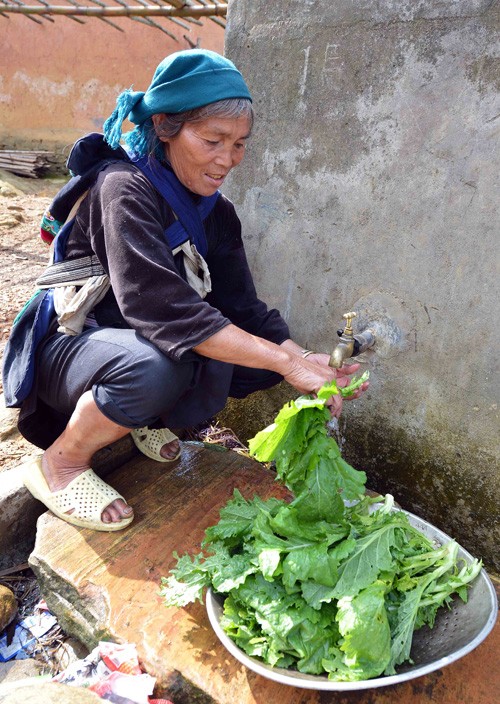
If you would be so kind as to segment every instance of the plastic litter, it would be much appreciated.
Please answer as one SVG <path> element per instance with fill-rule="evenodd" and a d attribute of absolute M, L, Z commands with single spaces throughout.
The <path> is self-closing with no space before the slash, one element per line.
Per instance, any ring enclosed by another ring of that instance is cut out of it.
<path fill-rule="evenodd" d="M 37 640 L 47 633 L 57 622 L 56 618 L 48 611 L 38 605 L 34 614 L 25 618 L 16 624 L 12 639 L 9 638 L 9 632 L 7 628 L 0 636 L 0 661 L 5 662 L 14 659 L 26 659 L 30 657 L 31 651 Z"/>
<path fill-rule="evenodd" d="M 103 641 L 85 658 L 77 661 L 68 666 L 64 671 L 53 677 L 51 681 L 87 688 L 99 695 L 102 699 L 107 700 L 120 704 L 173 704 L 169 700 L 151 698 L 156 679 L 147 674 L 143 673 L 139 663 L 135 644 L 119 644 Z"/>

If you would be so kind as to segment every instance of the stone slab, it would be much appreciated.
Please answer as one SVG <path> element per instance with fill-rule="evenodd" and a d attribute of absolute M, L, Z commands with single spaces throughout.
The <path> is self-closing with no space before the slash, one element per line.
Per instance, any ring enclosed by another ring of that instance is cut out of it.
<path fill-rule="evenodd" d="M 30 553 L 33 549 L 35 537 L 37 519 L 46 510 L 42 503 L 36 500 L 24 486 L 22 478 L 21 466 L 0 472 L 0 570 L 8 568 L 26 562 Z M 93 457 L 92 466 L 99 476 L 105 477 L 112 471 L 139 453 L 129 435 L 101 450 Z M 0 400 L 0 428 L 2 415 L 2 404 Z M 33 447 L 33 456 L 36 456 L 37 448 Z M 7 433 L 7 425 L 3 426 Z"/>
<path fill-rule="evenodd" d="M 22 680 L 31 679 L 39 676 L 42 667 L 39 662 L 31 658 L 29 658 L 22 660 L 14 660 L 6 662 L 0 662 L 0 694 L 1 690 L 2 684 L 18 682 Z"/>
<path fill-rule="evenodd" d="M 35 499 L 23 485 L 21 474 L 17 467 L 0 473 L 0 569 L 5 569 L 27 561 L 30 552 L 33 548 L 36 522 L 44 509 L 43 505 Z"/>
<path fill-rule="evenodd" d="M 178 702 L 213 701 L 219 704 L 348 704 L 382 704 L 439 702 L 445 704 L 469 701 L 478 704 L 493 704 L 491 685 L 497 676 L 496 660 L 500 638 L 499 628 L 475 651 L 462 660 L 442 670 L 399 686 L 359 692 L 315 692 L 273 683 L 247 670 L 222 647 L 211 629 L 203 605 L 197 604 L 181 609 L 165 608 L 158 593 L 161 579 L 175 562 L 172 553 L 197 552 L 205 528 L 217 521 L 219 510 L 237 487 L 245 497 L 283 495 L 284 490 L 274 482 L 274 474 L 254 461 L 231 452 L 185 443 L 180 461 L 172 465 L 163 465 L 143 458 L 133 459 L 108 478 L 135 508 L 136 519 L 129 529 L 115 534 L 97 533 L 70 526 L 47 512 L 39 520 L 36 544 L 30 562 L 39 579 L 43 594 L 64 629 L 84 642 L 90 650 L 102 638 L 136 643 L 141 661 L 147 672 L 157 678 L 158 692 Z"/>

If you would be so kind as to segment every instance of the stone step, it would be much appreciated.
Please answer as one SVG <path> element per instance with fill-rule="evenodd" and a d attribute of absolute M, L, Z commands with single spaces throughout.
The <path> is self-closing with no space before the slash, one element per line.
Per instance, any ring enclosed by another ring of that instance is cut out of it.
<path fill-rule="evenodd" d="M 197 604 L 181 609 L 165 607 L 159 595 L 160 581 L 175 563 L 173 551 L 198 553 L 204 529 L 217 521 L 219 511 L 236 486 L 247 499 L 256 493 L 263 498 L 273 495 L 283 497 L 286 490 L 274 482 L 274 474 L 254 461 L 230 451 L 194 443 L 184 443 L 181 459 L 174 464 L 160 464 L 142 457 L 134 458 L 108 476 L 108 481 L 126 497 L 134 508 L 136 519 L 128 529 L 115 533 L 94 532 L 73 527 L 47 512 L 39 519 L 36 543 L 30 562 L 39 579 L 42 592 L 62 627 L 91 649 L 99 640 L 106 639 L 136 643 L 143 668 L 157 679 L 157 694 L 167 696 L 178 704 L 209 704 L 344 704 L 372 704 L 374 691 L 320 693 L 273 683 L 246 669 L 222 647 L 211 628 L 203 605 Z M 473 653 L 446 668 L 414 681 L 376 691 L 377 704 L 422 704 L 426 702 L 492 704 L 497 693 L 490 685 L 498 673 L 496 664 L 500 635 L 499 628 Z"/>

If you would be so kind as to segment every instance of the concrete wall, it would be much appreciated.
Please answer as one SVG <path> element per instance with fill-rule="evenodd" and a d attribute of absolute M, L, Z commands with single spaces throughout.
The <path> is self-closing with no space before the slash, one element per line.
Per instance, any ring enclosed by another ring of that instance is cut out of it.
<path fill-rule="evenodd" d="M 368 471 L 370 487 L 393 493 L 403 506 L 434 522 L 498 571 L 499 545 L 498 278 L 498 143 L 499 117 L 498 4 L 487 0 L 274 0 L 232 0 L 226 34 L 226 52 L 245 74 L 254 94 L 257 120 L 245 164 L 234 174 L 227 190 L 242 217 L 249 257 L 260 295 L 283 312 L 297 341 L 310 348 L 331 351 L 344 311 L 358 310 L 360 327 L 375 322 L 379 332 L 377 351 L 366 355 L 372 378 L 372 392 L 345 408 L 346 459 Z"/>
<path fill-rule="evenodd" d="M 7 19 L 0 16 L 0 148 L 55 149 L 61 157 L 67 156 L 71 144 L 85 133 L 100 130 L 104 121 L 113 110 L 118 93 L 133 83 L 136 90 L 146 90 L 158 63 L 167 55 L 195 44 L 219 52 L 223 52 L 224 28 L 206 19 L 202 25 L 184 22 L 184 27 L 162 18 L 157 21 L 172 37 L 155 28 L 126 18 L 116 18 L 113 22 L 121 31 L 98 19 L 86 19 L 85 24 L 63 17 L 56 17 L 52 23 L 44 19 L 40 24 L 26 17 L 12 15 Z"/>

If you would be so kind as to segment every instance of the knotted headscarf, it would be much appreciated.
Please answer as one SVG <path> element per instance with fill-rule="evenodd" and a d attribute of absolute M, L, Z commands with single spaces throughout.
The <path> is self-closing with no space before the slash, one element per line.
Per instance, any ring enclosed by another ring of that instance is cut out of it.
<path fill-rule="evenodd" d="M 151 116 L 158 113 L 178 113 L 201 107 L 217 101 L 232 98 L 243 98 L 251 101 L 251 95 L 241 74 L 230 60 L 214 52 L 207 50 L 194 49 L 176 52 L 166 57 L 157 67 L 150 86 L 145 92 L 129 89 L 124 91 L 118 96 L 115 110 L 104 124 L 104 137 L 111 147 L 116 149 L 122 137 L 122 123 L 126 117 L 137 126 L 126 138 L 128 146 L 138 155 L 144 154 L 146 149 L 146 133 L 152 126 Z"/>

